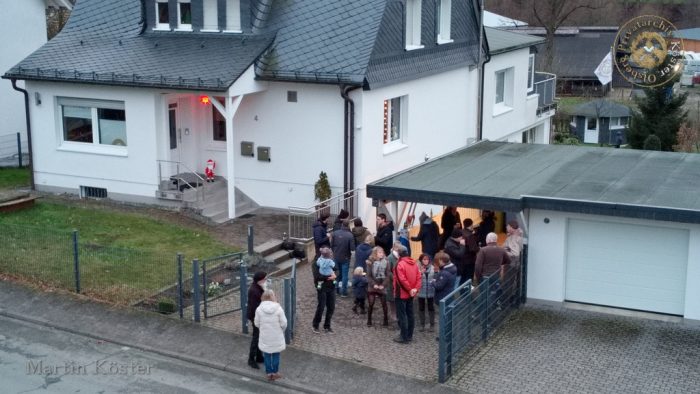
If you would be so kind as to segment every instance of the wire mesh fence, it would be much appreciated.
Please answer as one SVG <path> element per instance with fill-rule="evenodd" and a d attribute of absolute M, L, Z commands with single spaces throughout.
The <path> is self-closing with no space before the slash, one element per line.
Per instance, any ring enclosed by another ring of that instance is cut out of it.
<path fill-rule="evenodd" d="M 22 167 L 29 164 L 28 146 L 26 138 L 22 137 L 21 133 L 14 133 L 12 134 L 0 135 L 0 167 Z"/>

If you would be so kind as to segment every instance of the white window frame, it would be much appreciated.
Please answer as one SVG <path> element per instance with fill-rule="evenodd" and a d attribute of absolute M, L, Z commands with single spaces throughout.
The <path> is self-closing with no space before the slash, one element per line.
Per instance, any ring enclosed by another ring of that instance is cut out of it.
<path fill-rule="evenodd" d="M 527 91 L 528 93 L 533 91 L 534 89 L 534 81 L 535 57 L 535 53 L 530 53 L 528 59 L 528 82 Z"/>
<path fill-rule="evenodd" d="M 169 20 L 170 14 L 168 7 L 168 0 L 156 0 L 155 5 L 155 26 L 153 30 L 166 31 L 170 31 L 170 24 Z M 160 7 L 161 3 L 165 5 L 166 9 L 168 9 L 168 23 L 160 23 Z"/>
<path fill-rule="evenodd" d="M 128 150 L 128 134 L 125 105 L 124 101 L 118 101 L 57 97 L 56 102 L 56 117 L 58 126 L 57 128 L 58 150 L 120 156 L 127 156 Z M 90 108 L 91 115 L 92 137 L 92 142 L 87 142 L 69 141 L 65 140 L 64 127 L 63 106 Z M 125 112 L 124 128 L 125 138 L 124 145 L 120 145 L 104 144 L 100 143 L 100 125 L 98 113 L 98 109 L 106 109 L 121 110 Z"/>
<path fill-rule="evenodd" d="M 397 151 L 407 147 L 407 122 L 408 96 L 405 95 L 388 98 L 383 101 L 383 153 L 386 155 Z M 398 120 L 398 136 L 392 139 L 391 123 L 394 120 Z M 399 112 L 398 119 L 395 118 L 393 103 L 397 103 Z"/>
<path fill-rule="evenodd" d="M 174 31 L 192 31 L 192 26 L 191 22 L 192 16 L 192 5 L 190 0 L 177 0 L 177 27 Z M 190 4 L 190 24 L 182 23 L 182 14 L 181 5 L 184 4 Z"/>
<path fill-rule="evenodd" d="M 585 122 L 585 130 L 588 131 L 598 131 L 599 129 L 599 125 L 600 123 L 599 118 L 587 116 Z M 591 119 L 595 121 L 595 128 L 590 128 L 590 125 L 589 120 L 591 120 Z"/>
<path fill-rule="evenodd" d="M 240 0 L 226 0 L 226 24 L 224 32 L 227 33 L 242 33 L 241 25 Z"/>
<path fill-rule="evenodd" d="M 439 8 L 437 14 L 438 19 L 437 22 L 438 33 L 437 40 L 437 44 L 444 44 L 453 42 L 453 39 L 451 39 L 451 16 L 452 0 L 438 0 L 437 4 Z"/>
<path fill-rule="evenodd" d="M 529 144 L 536 143 L 537 131 L 537 127 L 533 127 L 531 128 L 526 130 L 522 132 L 522 134 L 521 139 L 522 143 L 527 143 Z"/>
<path fill-rule="evenodd" d="M 493 116 L 498 116 L 513 110 L 514 71 L 513 66 L 508 68 L 499 70 L 494 73 L 495 88 L 494 95 L 494 107 Z M 502 77 L 502 82 L 499 88 L 499 81 Z M 499 90 L 501 96 L 499 101 Z"/>
<path fill-rule="evenodd" d="M 201 32 L 220 32 L 218 20 L 218 0 L 203 0 L 203 24 Z"/>
<path fill-rule="evenodd" d="M 420 49 L 424 47 L 421 44 L 421 16 L 422 0 L 406 0 L 405 13 L 406 13 L 405 26 L 405 33 L 406 31 L 405 39 L 406 43 L 405 50 L 411 50 Z"/>

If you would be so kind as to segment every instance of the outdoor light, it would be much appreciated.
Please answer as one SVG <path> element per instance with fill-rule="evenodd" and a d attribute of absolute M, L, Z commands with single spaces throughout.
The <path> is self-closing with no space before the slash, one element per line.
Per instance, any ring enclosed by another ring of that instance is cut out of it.
<path fill-rule="evenodd" d="M 200 102 L 201 103 L 205 105 L 210 104 L 210 101 L 208 96 L 200 96 L 199 100 Z"/>

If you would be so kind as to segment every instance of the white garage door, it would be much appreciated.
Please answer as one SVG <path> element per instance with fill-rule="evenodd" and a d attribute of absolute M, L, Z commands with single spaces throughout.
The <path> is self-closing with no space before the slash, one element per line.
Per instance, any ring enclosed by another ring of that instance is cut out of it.
<path fill-rule="evenodd" d="M 566 299 L 572 301 L 671 314 L 683 315 L 689 240 L 689 234 L 687 230 L 572 219 L 568 221 L 567 238 Z"/>

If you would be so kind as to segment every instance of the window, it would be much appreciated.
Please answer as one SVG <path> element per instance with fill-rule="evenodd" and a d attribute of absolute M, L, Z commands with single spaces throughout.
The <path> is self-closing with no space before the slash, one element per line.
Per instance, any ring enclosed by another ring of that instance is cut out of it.
<path fill-rule="evenodd" d="M 204 0 L 203 7 L 203 24 L 202 31 L 219 31 L 218 22 L 218 9 L 217 0 Z"/>
<path fill-rule="evenodd" d="M 240 9 L 240 0 L 226 0 L 226 31 L 231 32 L 241 32 Z"/>
<path fill-rule="evenodd" d="M 212 105 L 212 118 L 213 122 L 212 126 L 213 132 L 213 141 L 226 141 L 226 120 L 224 116 L 218 111 L 214 105 Z M 214 97 L 214 99 L 221 103 L 224 108 L 226 107 L 226 99 L 222 97 Z"/>
<path fill-rule="evenodd" d="M 192 30 L 192 18 L 191 5 L 190 0 L 178 0 L 178 30 Z"/>
<path fill-rule="evenodd" d="M 61 117 L 62 139 L 66 142 L 71 142 L 103 145 L 126 146 L 127 142 L 124 102 L 116 102 L 70 99 L 59 99 L 59 104 Z"/>
<path fill-rule="evenodd" d="M 598 130 L 597 129 L 597 118 L 592 117 L 588 117 L 586 121 L 586 129 L 592 131 Z"/>
<path fill-rule="evenodd" d="M 422 48 L 421 43 L 421 0 L 406 0 L 406 19 L 405 23 L 406 27 L 406 35 L 405 39 L 406 43 L 406 50 L 409 50 Z"/>
<path fill-rule="evenodd" d="M 496 72 L 496 96 L 495 103 L 497 104 L 504 103 L 505 99 L 505 70 Z"/>
<path fill-rule="evenodd" d="M 168 1 L 166 0 L 157 0 L 156 5 L 156 24 L 155 28 L 158 30 L 170 30 L 169 17 Z"/>
<path fill-rule="evenodd" d="M 513 104 L 514 68 L 510 68 L 500 70 L 495 73 L 495 99 L 494 114 L 495 116 L 512 110 Z"/>
<path fill-rule="evenodd" d="M 384 100 L 384 108 L 383 143 L 388 144 L 395 142 L 401 143 L 405 137 L 405 128 L 403 120 L 404 108 L 406 96 L 402 96 L 386 100 Z"/>
<path fill-rule="evenodd" d="M 451 0 L 440 0 L 436 3 L 438 8 L 436 14 L 438 19 L 437 22 L 438 32 L 437 43 L 440 44 L 448 43 L 452 42 L 451 35 L 451 6 L 452 8 Z"/>
<path fill-rule="evenodd" d="M 535 143 L 536 141 L 536 133 L 537 129 L 535 128 L 531 128 L 521 133 L 523 134 L 522 135 L 522 143 Z"/>
<path fill-rule="evenodd" d="M 614 117 L 610 118 L 610 127 L 613 128 L 624 128 L 626 127 L 628 123 L 629 117 Z"/>
<path fill-rule="evenodd" d="M 528 80 L 527 91 L 529 92 L 533 91 L 534 87 L 534 69 L 535 57 L 534 53 L 529 55 L 528 64 Z"/>

